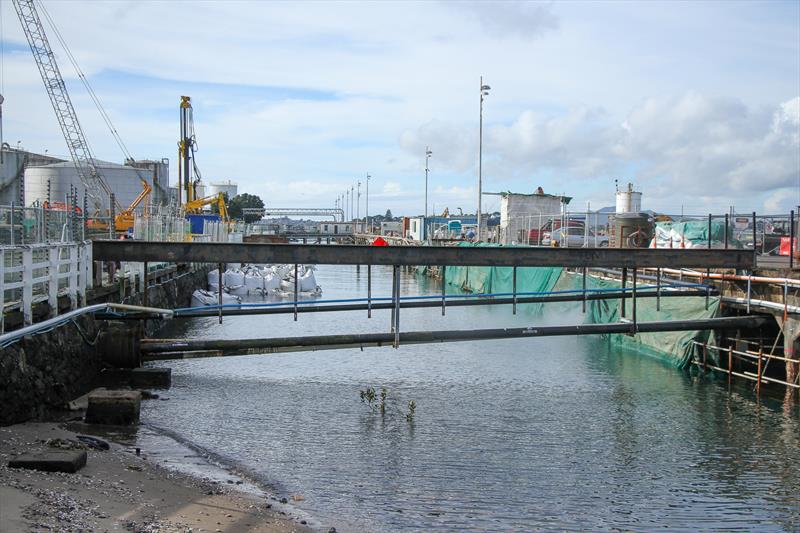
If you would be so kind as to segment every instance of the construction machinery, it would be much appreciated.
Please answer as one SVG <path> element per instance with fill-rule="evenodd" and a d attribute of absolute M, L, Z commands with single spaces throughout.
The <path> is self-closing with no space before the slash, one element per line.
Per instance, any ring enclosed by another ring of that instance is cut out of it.
<path fill-rule="evenodd" d="M 193 111 L 191 103 L 191 97 L 187 96 L 181 96 L 180 111 L 180 134 L 178 160 L 179 160 L 178 171 L 178 188 L 179 192 L 178 199 L 180 205 L 182 190 L 185 195 L 185 200 L 187 204 L 197 200 L 197 194 L 196 187 L 201 178 L 194 156 L 197 147 L 195 138 L 193 116 Z M 192 178 L 192 170 L 194 170 L 195 178 Z"/>
<path fill-rule="evenodd" d="M 204 206 L 216 204 L 218 208 L 220 216 L 224 222 L 229 222 L 229 217 L 223 192 L 216 195 L 213 195 L 198 199 L 194 199 L 185 203 L 184 206 L 184 210 L 187 214 L 192 213 L 199 213 Z"/>
<path fill-rule="evenodd" d="M 221 219 L 226 222 L 230 220 L 223 193 L 197 198 L 197 185 L 201 180 L 201 175 L 196 163 L 195 154 L 197 147 L 193 118 L 193 110 L 190 96 L 181 96 L 180 111 L 180 128 L 178 176 L 179 184 L 179 203 L 182 190 L 185 195 L 185 202 L 182 207 L 185 214 L 199 214 L 205 205 L 217 205 Z"/>
<path fill-rule="evenodd" d="M 57 58 L 49 43 L 43 25 L 36 8 L 34 0 L 12 0 L 17 13 L 61 129 L 78 175 L 84 187 L 88 198 L 96 214 L 105 211 L 105 198 L 111 206 L 112 192 L 103 176 L 95 164 L 95 160 L 80 124 L 55 58 Z M 113 206 L 119 211 L 123 211 L 118 204 Z"/>

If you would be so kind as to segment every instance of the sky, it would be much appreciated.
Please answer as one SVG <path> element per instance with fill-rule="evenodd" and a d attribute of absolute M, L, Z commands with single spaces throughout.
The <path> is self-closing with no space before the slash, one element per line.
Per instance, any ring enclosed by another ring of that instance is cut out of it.
<path fill-rule="evenodd" d="M 672 213 L 724 213 L 733 205 L 738 212 L 783 213 L 800 204 L 800 5 L 799 1 L 629 2 L 435 2 L 244 2 L 90 1 L 44 0 L 44 4 L 135 158 L 170 159 L 172 179 L 176 180 L 180 95 L 191 95 L 198 146 L 197 162 L 205 181 L 232 180 L 273 207 L 333 207 L 337 198 L 361 181 L 360 216 L 366 212 L 366 174 L 370 174 L 369 213 L 420 214 L 425 210 L 425 149 L 430 146 L 428 212 L 475 212 L 477 199 L 480 76 L 491 87 L 483 106 L 483 191 L 533 192 L 540 185 L 545 192 L 573 196 L 572 210 L 614 205 L 615 180 L 643 192 L 643 208 Z M 10 0 L 0 0 L 2 19 L 2 80 L 4 140 L 32 151 L 66 154 L 66 147 Z M 54 37 L 50 37 L 87 139 L 99 159 L 121 162 L 124 158 Z M 500 210 L 498 196 L 484 196 L 484 211 Z"/>

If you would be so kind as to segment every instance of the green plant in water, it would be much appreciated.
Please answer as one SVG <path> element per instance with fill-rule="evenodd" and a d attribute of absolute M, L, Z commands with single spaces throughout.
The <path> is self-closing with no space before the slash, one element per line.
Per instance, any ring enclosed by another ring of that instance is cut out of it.
<path fill-rule="evenodd" d="M 416 406 L 416 404 L 414 400 L 410 400 L 408 403 L 408 413 L 406 414 L 406 418 L 408 422 L 413 422 Z"/>
<path fill-rule="evenodd" d="M 375 407 L 374 403 L 376 398 L 375 389 L 369 386 L 366 390 L 360 390 L 360 398 L 363 403 L 367 403 L 372 411 Z"/>
<path fill-rule="evenodd" d="M 366 403 L 372 412 L 379 410 L 383 418 L 386 414 L 389 404 L 388 391 L 385 387 L 381 387 L 377 395 L 374 387 L 368 387 L 359 391 L 360 398 L 362 403 Z M 416 408 L 416 403 L 413 399 L 408 402 L 408 410 L 405 415 L 408 422 L 413 422 Z M 395 409 L 400 414 L 404 414 L 399 409 Z"/>

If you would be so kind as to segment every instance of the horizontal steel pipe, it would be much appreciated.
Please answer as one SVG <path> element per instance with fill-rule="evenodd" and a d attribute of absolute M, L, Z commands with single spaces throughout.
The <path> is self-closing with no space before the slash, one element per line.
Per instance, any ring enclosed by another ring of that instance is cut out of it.
<path fill-rule="evenodd" d="M 203 263 L 233 262 L 267 264 L 331 264 L 354 265 L 360 264 L 387 265 L 537 266 L 592 267 L 674 267 L 747 269 L 754 266 L 752 253 L 736 249 L 645 249 L 577 248 L 496 247 L 402 246 L 381 247 L 353 245 L 328 246 L 324 245 L 230 243 L 158 242 L 127 240 L 99 240 L 93 242 L 93 260 L 108 261 Z"/>
<path fill-rule="evenodd" d="M 352 334 L 246 339 L 181 340 L 155 339 L 141 343 L 142 354 L 153 354 L 161 352 L 184 352 L 217 350 L 223 355 L 236 355 L 257 354 L 288 349 L 298 350 L 338 346 L 391 346 L 396 338 L 393 333 Z M 462 330 L 419 331 L 400 333 L 400 344 L 413 344 L 531 337 L 633 333 L 634 324 L 625 322 L 606 324 L 582 324 L 578 325 Z M 754 327 L 767 323 L 767 317 L 750 316 L 687 320 L 642 322 L 635 325 L 639 333 Z"/>
<path fill-rule="evenodd" d="M 305 313 L 355 311 L 390 309 L 394 306 L 391 302 L 374 302 L 370 303 L 304 305 L 298 306 L 297 313 Z M 222 312 L 223 316 L 294 314 L 294 307 L 289 303 L 284 307 L 235 307 L 223 308 Z M 516 297 L 516 304 L 574 302 L 584 300 L 583 294 L 569 294 L 565 295 Z M 514 298 L 504 297 L 500 298 L 461 299 L 447 300 L 447 306 L 457 307 L 491 305 L 510 305 L 514 303 Z M 184 318 L 218 316 L 220 311 L 214 307 L 206 309 L 190 310 L 185 311 L 177 310 L 172 318 Z M 442 304 L 440 299 L 428 301 L 421 300 L 401 301 L 400 307 L 405 309 L 416 308 L 439 308 Z M 667 290 L 662 291 L 660 298 L 706 296 L 706 290 Z M 586 295 L 586 301 L 620 299 L 621 293 L 591 293 Z M 146 317 L 138 314 L 116 315 L 104 315 L 100 313 L 97 318 L 105 318 L 139 320 Z M 637 298 L 657 298 L 656 292 L 637 292 Z M 710 294 L 716 296 L 718 292 L 712 290 Z"/>

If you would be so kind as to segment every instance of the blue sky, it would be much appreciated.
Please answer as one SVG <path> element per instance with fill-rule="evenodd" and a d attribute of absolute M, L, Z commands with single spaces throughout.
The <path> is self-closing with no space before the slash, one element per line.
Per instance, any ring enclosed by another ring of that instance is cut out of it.
<path fill-rule="evenodd" d="M 667 211 L 722 212 L 732 205 L 743 211 L 782 211 L 800 203 L 800 2 L 348 2 L 44 2 L 135 157 L 176 159 L 179 95 L 192 95 L 199 147 L 198 163 L 206 180 L 232 179 L 273 206 L 327 206 L 369 171 L 371 212 L 422 213 L 425 146 L 432 149 L 428 208 L 473 211 L 476 203 L 479 76 L 492 86 L 484 114 L 484 190 L 531 192 L 537 187 L 575 197 L 574 205 L 612 206 L 614 179 L 633 182 L 644 192 L 644 207 Z M 2 83 L 5 140 L 33 150 L 65 153 L 64 145 L 10 1 L 1 0 L 4 52 Z M 119 162 L 122 156 L 62 54 L 58 56 L 85 131 L 98 157 Z M 486 197 L 484 205 L 497 210 L 497 198 Z"/>

